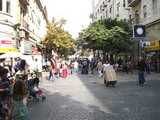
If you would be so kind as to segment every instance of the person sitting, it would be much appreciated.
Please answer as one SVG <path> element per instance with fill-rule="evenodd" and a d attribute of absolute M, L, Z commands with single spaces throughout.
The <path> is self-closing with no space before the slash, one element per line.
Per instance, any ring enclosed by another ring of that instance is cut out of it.
<path fill-rule="evenodd" d="M 27 83 L 29 94 L 29 99 L 31 96 L 34 100 L 39 101 L 40 96 L 42 99 L 42 101 L 46 99 L 46 98 L 43 92 L 39 87 L 39 78 L 35 75 L 37 74 L 31 74 L 31 75 L 28 80 Z"/>

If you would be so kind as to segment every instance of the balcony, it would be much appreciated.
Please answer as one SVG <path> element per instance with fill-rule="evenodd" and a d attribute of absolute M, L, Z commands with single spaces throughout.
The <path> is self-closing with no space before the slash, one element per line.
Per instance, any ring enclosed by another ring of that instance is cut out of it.
<path fill-rule="evenodd" d="M 134 7 L 140 3 L 142 1 L 140 0 L 128 0 L 128 6 L 130 7 Z"/>

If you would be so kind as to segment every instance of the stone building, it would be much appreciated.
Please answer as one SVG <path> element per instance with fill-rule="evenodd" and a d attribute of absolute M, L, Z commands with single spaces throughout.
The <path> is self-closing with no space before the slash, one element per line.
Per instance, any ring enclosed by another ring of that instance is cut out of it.
<path fill-rule="evenodd" d="M 153 59 L 154 68 L 158 71 L 160 71 L 160 33 L 160 0 L 128 0 L 128 5 L 131 9 L 131 18 L 133 25 L 136 24 L 138 24 L 145 25 L 146 31 L 146 36 L 145 40 L 150 42 L 150 44 L 149 45 L 144 47 L 144 51 L 145 51 L 147 56 L 151 57 L 152 61 Z"/>
<path fill-rule="evenodd" d="M 92 7 L 93 5 L 93 21 L 95 21 L 101 19 L 110 18 L 114 19 L 115 18 L 120 19 L 124 19 L 128 20 L 129 18 L 129 13 L 128 6 L 127 2 L 128 4 L 127 0 L 96 0 L 98 1 L 93 0 Z"/>
<path fill-rule="evenodd" d="M 44 36 L 46 32 L 46 24 L 48 20 L 47 15 L 47 11 L 45 6 L 42 0 L 0 0 L 0 28 L 1 26 L 0 35 L 0 53 L 11 52 L 9 51 L 15 52 L 19 51 L 20 52 L 23 54 L 28 54 L 32 55 L 32 51 L 35 46 L 41 41 Z"/>

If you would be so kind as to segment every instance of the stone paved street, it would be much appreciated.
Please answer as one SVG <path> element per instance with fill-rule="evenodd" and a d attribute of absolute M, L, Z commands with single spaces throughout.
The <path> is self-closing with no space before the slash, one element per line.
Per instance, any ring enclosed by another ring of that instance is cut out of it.
<path fill-rule="evenodd" d="M 33 103 L 29 106 L 31 116 L 31 120 L 160 120 L 160 92 L 159 94 L 160 88 L 160 80 L 156 79 L 153 77 L 147 77 L 151 79 L 149 79 L 144 87 L 138 87 L 136 79 L 129 80 L 129 79 L 122 80 L 123 75 L 119 77 L 120 79 L 116 87 L 114 88 L 106 88 L 98 78 L 92 75 L 71 75 L 67 79 L 63 79 L 57 80 L 53 82 L 45 80 L 41 80 L 41 86 L 45 91 L 47 98 L 45 102 Z M 128 77 L 129 78 L 133 78 L 136 76 Z"/>

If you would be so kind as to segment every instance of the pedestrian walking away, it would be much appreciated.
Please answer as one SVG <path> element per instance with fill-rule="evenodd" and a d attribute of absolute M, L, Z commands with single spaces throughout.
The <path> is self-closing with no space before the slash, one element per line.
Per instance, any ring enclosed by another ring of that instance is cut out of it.
<path fill-rule="evenodd" d="M 139 85 L 142 86 L 143 86 L 146 81 L 144 75 L 145 70 L 146 66 L 146 64 L 144 58 L 140 58 L 138 64 L 138 75 Z"/>
<path fill-rule="evenodd" d="M 100 77 L 102 77 L 103 73 L 102 75 L 103 65 L 100 59 L 97 65 L 97 68 L 99 76 Z"/>

